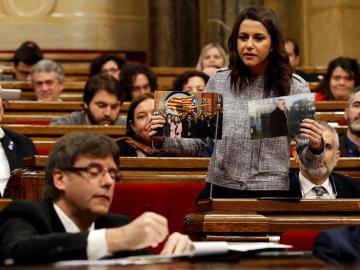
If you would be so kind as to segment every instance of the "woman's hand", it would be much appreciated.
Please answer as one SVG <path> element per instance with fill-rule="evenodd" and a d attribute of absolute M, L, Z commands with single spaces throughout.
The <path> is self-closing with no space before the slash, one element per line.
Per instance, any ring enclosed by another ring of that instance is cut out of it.
<path fill-rule="evenodd" d="M 159 115 L 153 115 L 148 123 L 146 127 L 146 130 L 149 136 L 152 137 L 157 135 L 158 129 L 164 128 L 163 127 L 165 123 L 165 120 L 163 116 Z"/>
<path fill-rule="evenodd" d="M 324 146 L 324 142 L 322 137 L 323 131 L 323 129 L 321 125 L 314 120 L 312 119 L 304 119 L 300 125 L 300 127 L 301 135 L 305 138 L 309 140 L 309 144 L 310 148 L 320 151 L 322 150 Z"/>
<path fill-rule="evenodd" d="M 145 129 L 151 139 L 153 144 L 156 148 L 160 148 L 162 145 L 164 141 L 164 139 L 163 137 L 159 137 L 160 134 L 157 134 L 159 130 L 159 129 L 163 128 L 164 125 L 166 121 L 165 120 L 163 116 L 159 115 L 153 115 L 150 119 L 150 120 L 146 126 Z"/>

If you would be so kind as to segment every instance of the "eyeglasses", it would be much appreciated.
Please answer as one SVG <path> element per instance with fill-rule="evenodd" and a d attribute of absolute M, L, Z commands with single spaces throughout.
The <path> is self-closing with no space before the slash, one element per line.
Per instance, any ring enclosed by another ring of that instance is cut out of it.
<path fill-rule="evenodd" d="M 110 176 L 113 181 L 116 182 L 120 181 L 121 178 L 119 174 L 118 175 L 118 170 L 114 169 L 105 170 L 101 165 L 97 164 L 90 164 L 89 166 L 85 167 L 73 167 L 65 169 L 65 171 L 74 172 L 81 172 L 85 174 L 90 180 L 98 181 L 104 177 L 107 172 Z"/>

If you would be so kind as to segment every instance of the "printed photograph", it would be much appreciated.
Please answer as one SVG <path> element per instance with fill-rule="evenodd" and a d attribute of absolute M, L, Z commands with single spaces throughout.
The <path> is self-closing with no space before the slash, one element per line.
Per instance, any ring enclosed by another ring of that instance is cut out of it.
<path fill-rule="evenodd" d="M 302 94 L 300 95 L 296 95 L 279 97 L 267 99 L 256 100 L 248 102 L 248 107 L 251 136 L 252 140 L 273 137 L 287 136 L 291 138 L 295 135 L 300 133 L 299 126 L 303 119 L 307 118 L 314 119 L 315 113 L 315 101 L 314 94 Z"/>
<path fill-rule="evenodd" d="M 163 116 L 166 120 L 164 127 L 158 131 L 159 136 L 167 137 L 188 138 L 216 138 L 221 139 L 222 135 L 222 130 L 223 100 L 221 95 L 214 93 L 194 93 L 192 94 L 184 92 L 155 91 L 155 113 Z"/>

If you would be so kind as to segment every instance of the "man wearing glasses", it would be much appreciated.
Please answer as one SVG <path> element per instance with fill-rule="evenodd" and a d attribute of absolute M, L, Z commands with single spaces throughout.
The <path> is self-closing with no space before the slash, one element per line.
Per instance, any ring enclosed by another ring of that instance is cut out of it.
<path fill-rule="evenodd" d="M 324 199 L 347 198 L 360 198 L 360 182 L 352 179 L 343 175 L 337 174 L 332 172 L 338 161 L 340 156 L 338 135 L 335 129 L 325 122 L 318 122 L 323 128 L 323 138 L 325 142 L 325 154 L 323 164 L 317 168 L 313 169 L 306 168 L 300 161 L 297 153 L 294 154 L 295 158 L 299 164 L 299 170 L 290 174 L 290 188 L 291 196 L 300 197 L 307 199 Z"/>
<path fill-rule="evenodd" d="M 66 135 L 54 144 L 48 162 L 46 170 L 46 183 L 44 193 L 44 198 L 41 202 L 15 201 L 9 204 L 0 214 L 0 259 L 3 264 L 31 264 L 48 263 L 61 260 L 90 259 L 97 259 L 114 256 L 118 257 L 144 253 L 144 247 L 155 247 L 168 236 L 168 227 L 166 218 L 154 213 L 148 212 L 143 214 L 131 222 L 125 217 L 108 213 L 112 200 L 115 183 L 117 179 L 119 154 L 117 145 L 108 136 L 90 133 L 71 133 Z M 179 254 L 191 248 L 191 242 L 188 237 L 179 233 L 175 233 L 169 236 L 162 253 L 167 254 Z"/>

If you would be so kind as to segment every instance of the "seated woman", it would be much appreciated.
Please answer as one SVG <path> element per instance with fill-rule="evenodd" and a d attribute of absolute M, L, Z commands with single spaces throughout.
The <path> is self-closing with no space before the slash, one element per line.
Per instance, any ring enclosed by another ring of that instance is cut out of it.
<path fill-rule="evenodd" d="M 153 93 L 146 93 L 134 99 L 129 108 L 127 116 L 126 137 L 121 137 L 118 141 L 121 156 L 137 156 L 141 157 L 150 156 L 154 155 L 157 151 L 152 148 L 152 141 L 145 129 L 151 118 L 154 112 L 154 97 Z"/>
<path fill-rule="evenodd" d="M 210 43 L 203 47 L 197 63 L 196 68 L 198 71 L 202 71 L 208 75 L 208 76 L 212 76 L 215 72 L 217 69 L 228 66 L 228 57 L 225 51 L 220 44 L 216 43 Z"/>
<path fill-rule="evenodd" d="M 345 57 L 338 57 L 330 62 L 323 80 L 320 85 L 319 92 L 315 96 L 316 101 L 329 100 L 340 100 L 347 101 L 354 88 L 354 87 L 358 86 L 360 82 L 359 65 L 356 59 Z"/>
<path fill-rule="evenodd" d="M 203 92 L 206 84 L 209 79 L 209 76 L 204 73 L 200 71 L 189 71 L 181 74 L 174 80 L 173 85 L 173 91 L 194 92 Z"/>
<path fill-rule="evenodd" d="M 105 73 L 110 75 L 116 79 L 118 81 L 120 80 L 121 72 L 125 66 L 126 62 L 124 59 L 120 58 L 115 55 L 100 55 L 100 56 L 94 59 L 91 64 L 90 69 L 90 77 L 94 77 L 93 76 L 101 73 Z"/>

